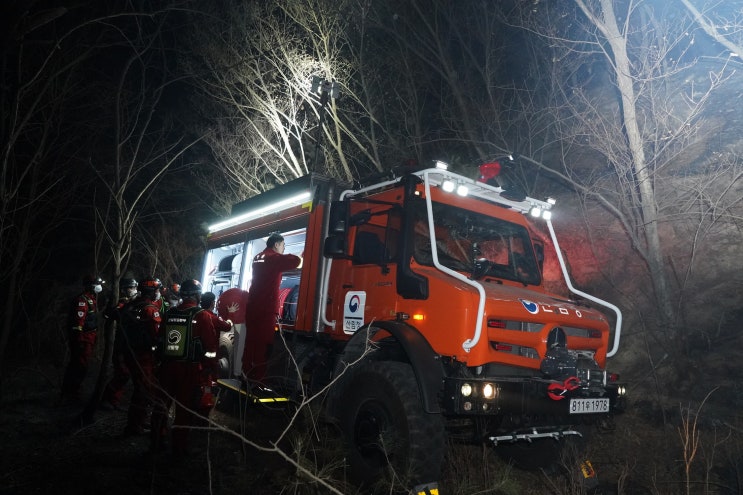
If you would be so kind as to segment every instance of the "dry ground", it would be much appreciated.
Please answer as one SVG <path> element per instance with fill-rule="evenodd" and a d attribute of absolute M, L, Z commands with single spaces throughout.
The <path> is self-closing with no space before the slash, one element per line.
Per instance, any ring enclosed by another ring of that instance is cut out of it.
<path fill-rule="evenodd" d="M 4 386 L 4 395 L 0 408 L 0 494 L 66 493 L 85 494 L 198 494 L 277 493 L 293 472 L 277 455 L 262 454 L 254 449 L 246 449 L 237 437 L 218 431 L 192 432 L 191 438 L 197 452 L 185 461 L 175 462 L 167 452 L 155 455 L 149 454 L 149 440 L 147 436 L 122 436 L 126 420 L 126 411 L 98 411 L 93 424 L 82 425 L 79 418 L 83 403 L 57 404 L 59 390 L 50 374 L 38 369 L 26 368 L 15 371 Z M 249 429 L 248 436 L 257 443 L 267 445 L 286 422 L 286 415 L 280 412 L 247 418 L 243 423 Z M 236 418 L 215 410 L 212 417 L 216 421 L 239 433 L 242 429 Z"/>
<path fill-rule="evenodd" d="M 93 424 L 83 426 L 78 419 L 83 404 L 57 405 L 59 368 L 36 366 L 18 368 L 5 375 L 0 406 L 0 494 L 43 494 L 50 493 L 101 494 L 221 494 L 328 493 L 275 454 L 265 454 L 245 445 L 236 435 L 216 430 L 191 433 L 200 451 L 184 462 L 175 462 L 168 454 L 148 455 L 148 437 L 124 437 L 125 411 L 98 411 Z M 723 411 L 707 404 L 698 416 L 696 408 L 686 411 L 679 401 L 662 410 L 653 401 L 632 401 L 631 412 L 618 417 L 613 427 L 592 435 L 587 452 L 603 484 L 596 493 L 656 494 L 695 493 L 740 494 L 743 460 L 741 438 L 737 429 L 737 411 Z M 564 469 L 547 472 L 525 472 L 512 468 L 490 448 L 451 446 L 441 484 L 441 495 L 484 493 L 499 495 L 590 493 L 579 482 L 576 459 L 566 459 Z M 332 430 L 315 431 L 304 417 L 280 445 L 292 457 L 299 451 L 302 465 L 335 481 L 334 485 L 343 493 L 359 493 L 343 481 L 343 464 Z M 288 409 L 250 409 L 242 417 L 228 405 L 213 412 L 212 421 L 261 445 L 270 446 L 287 423 Z M 692 439 L 696 430 L 697 448 L 693 458 L 683 444 L 685 424 Z M 688 478 L 684 467 L 690 466 Z"/>

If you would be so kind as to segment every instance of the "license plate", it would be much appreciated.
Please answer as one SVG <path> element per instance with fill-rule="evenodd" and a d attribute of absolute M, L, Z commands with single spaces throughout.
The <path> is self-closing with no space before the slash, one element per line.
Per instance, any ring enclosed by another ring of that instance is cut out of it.
<path fill-rule="evenodd" d="M 582 398 L 578 399 L 571 399 L 569 406 L 569 413 L 572 414 L 605 413 L 609 413 L 609 398 Z"/>

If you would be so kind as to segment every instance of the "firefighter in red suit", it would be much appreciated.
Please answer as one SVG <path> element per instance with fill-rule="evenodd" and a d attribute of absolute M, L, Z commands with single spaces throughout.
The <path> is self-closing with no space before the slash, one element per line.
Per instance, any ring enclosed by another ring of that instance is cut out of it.
<path fill-rule="evenodd" d="M 159 338 L 159 331 L 162 319 L 159 310 L 154 301 L 161 284 L 157 278 L 147 278 L 139 285 L 140 296 L 128 302 L 119 312 L 120 329 L 125 343 L 124 354 L 124 362 L 131 375 L 133 386 L 133 391 L 127 415 L 127 424 L 124 431 L 124 435 L 138 435 L 144 433 L 148 426 L 147 421 L 148 408 L 152 402 L 155 385 L 155 369 L 156 363 L 154 350 Z"/>
<path fill-rule="evenodd" d="M 164 316 L 169 308 L 170 305 L 166 297 L 163 297 L 166 287 L 163 286 L 159 278 L 153 278 L 152 280 L 156 281 L 158 286 L 153 299 L 153 304 L 157 307 L 159 311 L 161 316 Z"/>
<path fill-rule="evenodd" d="M 281 276 L 283 272 L 296 269 L 301 267 L 302 259 L 296 255 L 284 254 L 285 245 L 284 238 L 278 233 L 271 233 L 266 242 L 266 249 L 254 257 L 252 264 L 252 279 L 246 311 L 246 337 L 242 361 L 242 369 L 244 377 L 249 382 L 256 382 L 259 386 L 263 385 L 266 373 L 267 363 L 273 347 L 275 328 L 277 321 Z"/>
<path fill-rule="evenodd" d="M 151 438 L 153 450 L 161 450 L 167 431 L 167 420 L 170 407 L 175 399 L 175 413 L 171 438 L 173 455 L 179 457 L 188 454 L 189 442 L 189 426 L 203 426 L 214 404 L 212 387 L 218 374 L 217 352 L 218 344 L 218 336 L 211 316 L 199 306 L 202 285 L 197 280 L 186 280 L 181 285 L 180 293 L 183 303 L 168 312 L 162 332 L 163 339 L 160 352 L 161 362 L 158 375 L 161 390 L 154 404 L 152 418 Z"/>
<path fill-rule="evenodd" d="M 207 292 L 201 295 L 200 305 L 209 315 L 212 318 L 215 329 L 218 336 L 223 332 L 227 332 L 232 328 L 233 322 L 229 319 L 224 319 L 214 313 L 216 302 L 216 295 L 211 292 Z"/>
<path fill-rule="evenodd" d="M 87 275 L 82 280 L 83 292 L 73 300 L 68 322 L 68 342 L 70 353 L 70 359 L 62 382 L 62 399 L 79 399 L 80 387 L 86 375 L 90 360 L 92 356 L 97 338 L 97 323 L 98 317 L 97 296 L 102 290 L 103 280 L 99 277 Z"/>

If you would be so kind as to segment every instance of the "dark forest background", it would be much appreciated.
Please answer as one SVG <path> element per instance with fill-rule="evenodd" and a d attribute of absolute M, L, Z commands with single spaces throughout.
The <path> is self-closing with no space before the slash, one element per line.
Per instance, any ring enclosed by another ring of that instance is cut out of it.
<path fill-rule="evenodd" d="M 739 355 L 743 301 L 741 259 L 743 147 L 743 3 L 736 1 L 666 0 L 477 1 L 473 0 L 51 1 L 3 1 L 0 102 L 0 386 L 15 367 L 44 360 L 61 360 L 64 314 L 85 273 L 100 273 L 114 295 L 121 275 L 156 276 L 169 283 L 200 276 L 207 224 L 229 213 L 229 205 L 314 170 L 351 181 L 404 164 L 444 160 L 462 175 L 475 176 L 479 163 L 509 156 L 510 175 L 533 197 L 557 197 L 554 223 L 578 287 L 617 304 L 625 315 L 620 352 L 608 363 L 628 381 L 630 398 L 667 420 L 668 409 L 695 411 L 704 404 L 741 406 Z M 333 83 L 333 92 L 313 91 L 313 79 Z M 738 417 L 719 420 L 735 431 Z"/>

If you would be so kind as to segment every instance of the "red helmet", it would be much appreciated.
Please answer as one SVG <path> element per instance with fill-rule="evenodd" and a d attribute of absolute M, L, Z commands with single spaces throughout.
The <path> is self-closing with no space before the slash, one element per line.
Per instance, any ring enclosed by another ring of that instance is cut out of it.
<path fill-rule="evenodd" d="M 144 280 L 139 286 L 140 289 L 143 295 L 154 295 L 156 291 L 162 287 L 162 283 L 159 279 L 154 277 L 151 277 Z"/>

